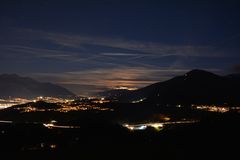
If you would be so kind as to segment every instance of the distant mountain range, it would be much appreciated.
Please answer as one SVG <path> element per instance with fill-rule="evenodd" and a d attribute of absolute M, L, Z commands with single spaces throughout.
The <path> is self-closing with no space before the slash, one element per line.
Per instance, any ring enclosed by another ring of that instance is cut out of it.
<path fill-rule="evenodd" d="M 161 104 L 240 104 L 240 74 L 235 74 L 224 76 L 220 76 L 206 71 L 200 70 L 193 70 L 183 75 L 178 76 L 166 81 L 153 84 L 143 88 L 133 91 L 109 91 L 104 93 L 111 99 L 116 99 L 121 102 L 139 102 L 144 101 L 152 103 Z"/>
<path fill-rule="evenodd" d="M 74 94 L 66 89 L 60 86 L 50 83 L 45 83 L 39 82 L 31 78 L 26 77 L 22 77 L 15 74 L 4 74 L 0 75 L 0 98 L 7 98 L 12 97 L 12 98 L 16 97 L 23 98 L 34 98 L 40 96 L 49 96 L 63 98 L 70 97 L 74 96 Z"/>

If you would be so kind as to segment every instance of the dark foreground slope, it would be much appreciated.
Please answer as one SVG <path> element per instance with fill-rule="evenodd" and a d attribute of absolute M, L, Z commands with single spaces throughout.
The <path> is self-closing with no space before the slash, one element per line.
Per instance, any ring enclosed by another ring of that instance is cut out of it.
<path fill-rule="evenodd" d="M 0 150 L 2 156 L 5 154 L 9 157 L 29 159 L 87 159 L 91 160 L 104 159 L 211 159 L 216 159 L 221 158 L 228 159 L 232 159 L 238 156 L 239 132 L 239 125 L 240 119 L 239 115 L 233 113 L 229 113 L 215 117 L 214 117 L 196 124 L 185 126 L 180 126 L 172 127 L 165 131 L 157 132 L 151 128 L 144 131 L 130 131 L 120 126 L 109 123 L 103 123 L 97 122 L 92 124 L 82 126 L 76 129 L 49 129 L 37 124 L 0 124 L 1 133 L 0 138 L 1 141 Z"/>

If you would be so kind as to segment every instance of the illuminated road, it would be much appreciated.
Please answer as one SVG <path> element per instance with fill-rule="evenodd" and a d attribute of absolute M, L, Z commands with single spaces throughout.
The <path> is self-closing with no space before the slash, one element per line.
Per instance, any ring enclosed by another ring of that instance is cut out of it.
<path fill-rule="evenodd" d="M 134 124 L 126 124 L 126 123 L 121 126 L 128 128 L 130 130 L 144 130 L 148 127 L 152 127 L 159 131 L 163 129 L 164 127 L 164 125 L 179 124 L 189 124 L 198 122 L 199 121 L 195 121 L 191 120 L 193 121 L 183 121 L 167 122 L 156 122 L 158 123 L 152 122 L 148 123 Z"/>
<path fill-rule="evenodd" d="M 80 126 L 71 126 L 61 125 L 57 125 L 50 123 L 43 123 L 43 126 L 49 128 L 49 129 L 56 128 L 64 128 L 62 129 L 66 128 L 64 129 L 76 128 L 80 128 Z"/>
<path fill-rule="evenodd" d="M 27 122 L 24 124 L 43 124 L 43 126 L 48 128 L 49 129 L 56 128 L 69 129 L 76 128 L 80 128 L 80 126 L 76 126 L 62 125 L 56 125 L 52 123 L 43 123 L 33 122 L 31 123 Z M 11 124 L 15 123 L 12 121 L 0 120 L 0 123 Z"/>
<path fill-rule="evenodd" d="M 13 121 L 10 121 L 0 120 L 0 123 L 13 123 Z"/>

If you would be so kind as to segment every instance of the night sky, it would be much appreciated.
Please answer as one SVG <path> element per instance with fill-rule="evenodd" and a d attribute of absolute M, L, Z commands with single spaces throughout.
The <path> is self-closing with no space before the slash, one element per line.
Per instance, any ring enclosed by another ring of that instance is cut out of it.
<path fill-rule="evenodd" d="M 84 95 L 119 86 L 142 87 L 155 82 L 163 81 L 186 72 L 192 69 L 202 69 L 223 75 L 240 71 L 240 1 L 236 0 L 216 1 L 198 1 L 192 0 L 188 1 L 154 0 L 139 1 L 123 0 L 84 0 L 74 1 L 68 0 L 64 1 L 46 0 L 37 1 L 13 0 L 0 0 L 0 73 L 14 73 L 25 76 L 29 76 L 41 81 L 46 81 L 60 84 L 80 95 Z"/>

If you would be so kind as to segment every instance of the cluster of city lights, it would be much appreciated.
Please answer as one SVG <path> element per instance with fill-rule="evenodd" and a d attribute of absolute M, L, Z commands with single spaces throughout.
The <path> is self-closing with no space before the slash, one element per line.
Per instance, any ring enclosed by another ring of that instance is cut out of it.
<path fill-rule="evenodd" d="M 0 109 L 5 109 L 11 107 L 15 105 L 23 104 L 26 103 L 31 102 L 31 100 L 20 98 L 14 98 L 12 99 L 0 99 Z"/>
<path fill-rule="evenodd" d="M 224 106 L 208 105 L 192 105 L 192 107 L 193 109 L 202 110 L 213 112 L 217 112 L 224 113 L 230 111 L 232 109 L 239 110 L 240 108 L 240 107 L 232 107 Z"/>
<path fill-rule="evenodd" d="M 33 106 L 23 107 L 19 107 L 14 109 L 18 110 L 23 113 L 28 112 L 44 112 L 48 111 L 63 112 L 77 111 L 85 111 L 90 110 L 107 111 L 113 111 L 113 109 L 100 107 L 88 105 L 82 105 L 78 106 L 65 106 L 58 108 L 38 108 Z"/>
<path fill-rule="evenodd" d="M 77 111 L 82 111 L 91 110 L 106 111 L 114 111 L 114 110 L 110 108 L 100 107 L 94 105 L 86 104 L 80 104 L 82 105 L 72 106 L 64 106 L 60 108 L 58 108 L 54 111 L 62 112 Z"/>
<path fill-rule="evenodd" d="M 70 103 L 74 101 L 74 99 L 68 99 L 60 98 L 52 97 L 48 97 L 38 96 L 40 97 L 36 97 L 33 101 L 35 102 L 40 101 L 44 101 L 48 103 Z"/>
<path fill-rule="evenodd" d="M 101 99 L 97 99 L 90 101 L 93 103 L 101 103 L 99 104 L 105 103 L 109 103 L 110 101 L 111 100 L 107 100 L 104 98 L 99 98 Z"/>
<path fill-rule="evenodd" d="M 63 112 L 78 111 L 96 110 L 99 111 L 114 111 L 113 109 L 104 107 L 99 107 L 94 105 L 86 104 L 80 104 L 75 106 L 67 105 L 61 105 L 57 107 L 53 108 L 48 108 L 47 106 L 45 109 L 43 105 L 41 108 L 33 106 L 21 107 L 23 106 L 19 107 L 15 107 L 14 109 L 18 110 L 22 113 L 31 112 L 44 112 L 48 111 Z"/>
<path fill-rule="evenodd" d="M 69 99 L 50 97 L 46 97 L 40 96 L 33 99 L 31 100 L 19 98 L 7 99 L 0 99 L 0 109 L 5 109 L 10 107 L 15 106 L 14 109 L 18 110 L 22 113 L 23 112 L 38 112 L 53 111 L 60 112 L 79 111 L 95 110 L 102 111 L 113 111 L 113 109 L 104 107 L 99 107 L 95 105 L 105 103 L 111 102 L 109 101 L 104 98 L 88 97 L 87 99 L 87 103 L 85 103 L 86 98 L 82 99 L 80 99 L 80 102 L 74 102 L 74 99 Z M 31 102 L 36 103 L 39 101 L 43 101 L 47 103 L 54 103 L 58 105 L 55 107 L 49 107 L 45 106 L 37 107 L 33 105 L 29 105 L 24 107 L 22 106 L 17 107 L 16 105 L 18 105 L 25 104 Z"/>

